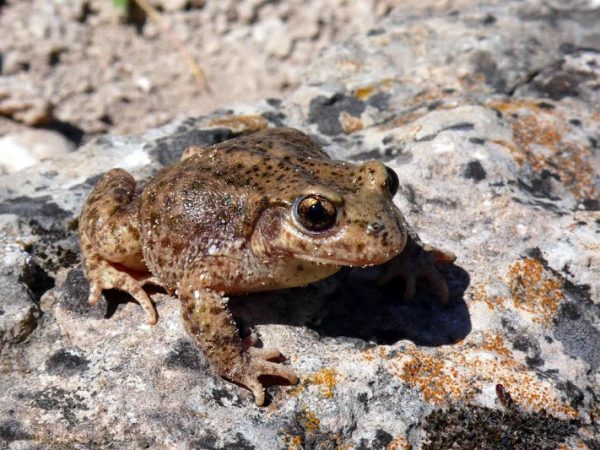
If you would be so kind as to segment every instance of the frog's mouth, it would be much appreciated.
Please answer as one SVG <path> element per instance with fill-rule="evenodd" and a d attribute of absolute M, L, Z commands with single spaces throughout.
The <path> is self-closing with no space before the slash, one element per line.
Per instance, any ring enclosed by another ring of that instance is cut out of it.
<path fill-rule="evenodd" d="M 396 255 L 390 254 L 378 259 L 355 259 L 351 260 L 347 259 L 331 257 L 322 257 L 305 254 L 293 254 L 295 258 L 303 260 L 322 265 L 327 265 L 355 267 L 366 267 L 383 264 L 395 256 Z"/>

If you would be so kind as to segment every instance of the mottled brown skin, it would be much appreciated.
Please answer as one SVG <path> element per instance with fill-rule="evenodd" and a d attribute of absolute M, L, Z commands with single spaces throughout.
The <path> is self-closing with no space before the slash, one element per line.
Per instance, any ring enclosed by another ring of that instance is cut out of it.
<path fill-rule="evenodd" d="M 278 128 L 227 141 L 210 148 L 192 147 L 186 150 L 181 161 L 160 171 L 140 192 L 136 192 L 134 179 L 123 169 L 112 169 L 100 179 L 83 208 L 80 220 L 80 236 L 85 268 L 90 284 L 90 303 L 96 303 L 103 289 L 116 288 L 130 293 L 145 310 L 151 324 L 157 321 L 155 308 L 142 287 L 149 282 L 178 293 L 185 328 L 222 376 L 251 389 L 258 405 L 264 404 L 264 389 L 258 378 L 263 375 L 275 375 L 295 384 L 299 379 L 287 367 L 268 361 L 281 355 L 277 349 L 245 348 L 227 308 L 227 299 L 224 295 L 299 286 L 328 277 L 344 266 L 364 266 L 388 263 L 380 282 L 384 283 L 399 275 L 405 278 L 407 286 L 405 298 L 414 295 L 416 277 L 426 277 L 433 284 L 442 303 L 447 302 L 449 291 L 435 267 L 435 262 L 453 262 L 453 255 L 421 244 L 391 200 L 394 194 L 389 169 L 376 160 L 357 165 L 333 160 L 306 135 L 295 129 Z M 335 206 L 334 224 L 321 232 L 308 231 L 299 221 L 295 201 L 309 194 L 317 194 Z"/>

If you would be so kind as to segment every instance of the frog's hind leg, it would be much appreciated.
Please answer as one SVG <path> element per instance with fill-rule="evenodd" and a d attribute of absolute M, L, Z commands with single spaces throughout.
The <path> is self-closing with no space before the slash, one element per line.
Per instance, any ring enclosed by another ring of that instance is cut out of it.
<path fill-rule="evenodd" d="M 89 197 L 80 216 L 79 225 L 80 240 L 85 271 L 90 283 L 89 303 L 94 304 L 98 301 L 102 291 L 106 289 L 116 289 L 129 293 L 142 307 L 146 313 L 151 324 L 157 323 L 157 314 L 155 308 L 142 286 L 148 283 L 158 284 L 150 275 L 144 263 L 139 236 L 139 225 L 137 217 L 135 194 L 135 182 L 129 173 L 121 169 L 113 169 L 105 174 L 98 182 Z"/>

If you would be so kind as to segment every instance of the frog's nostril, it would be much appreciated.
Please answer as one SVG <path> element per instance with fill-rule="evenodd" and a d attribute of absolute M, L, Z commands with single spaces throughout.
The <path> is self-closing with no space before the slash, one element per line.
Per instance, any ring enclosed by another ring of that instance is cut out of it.
<path fill-rule="evenodd" d="M 383 223 L 379 222 L 372 222 L 367 224 L 366 229 L 366 233 L 369 235 L 375 235 L 379 234 L 385 229 L 385 225 Z"/>

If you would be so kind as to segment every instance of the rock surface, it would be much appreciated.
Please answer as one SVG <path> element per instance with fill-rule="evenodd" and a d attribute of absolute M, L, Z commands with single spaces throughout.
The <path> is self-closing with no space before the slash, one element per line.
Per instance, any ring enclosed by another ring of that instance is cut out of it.
<path fill-rule="evenodd" d="M 600 9 L 594 2 L 489 2 L 484 6 L 464 0 L 453 10 L 414 7 L 399 9 L 372 31 L 329 49 L 306 71 L 304 84 L 285 100 L 270 100 L 172 124 L 136 137 L 104 137 L 70 154 L 0 178 L 1 281 L 0 286 L 0 444 L 8 448 L 186 448 L 210 449 L 315 448 L 399 449 L 406 448 L 599 448 L 600 348 L 600 128 L 600 37 L 597 31 Z M 307 288 L 232 298 L 233 313 L 245 334 L 254 329 L 266 346 L 277 345 L 302 379 L 298 386 L 270 386 L 271 401 L 266 408 L 255 408 L 250 393 L 217 377 L 181 327 L 177 301 L 161 293 L 153 294 L 161 318 L 156 326 L 147 325 L 141 308 L 126 296 L 109 292 L 106 303 L 92 307 L 85 303 L 88 286 L 81 269 L 74 219 L 100 173 L 119 165 L 145 181 L 162 166 L 176 160 L 187 145 L 208 145 L 264 126 L 294 126 L 312 134 L 332 156 L 356 162 L 377 157 L 396 170 L 402 183 L 396 202 L 425 241 L 457 253 L 457 266 L 444 272 L 451 290 L 450 305 L 439 308 L 425 286 L 413 302 L 401 302 L 401 284 L 382 290 L 371 283 L 378 270 L 350 270 Z"/>

